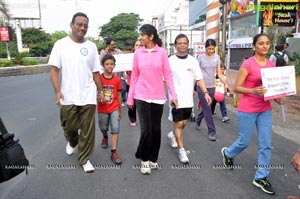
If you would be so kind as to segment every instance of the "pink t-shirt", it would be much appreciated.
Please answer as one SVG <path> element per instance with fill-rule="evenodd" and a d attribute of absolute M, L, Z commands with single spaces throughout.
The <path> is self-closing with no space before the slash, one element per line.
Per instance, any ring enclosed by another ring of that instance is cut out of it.
<path fill-rule="evenodd" d="M 172 72 L 170 67 L 168 57 L 165 49 L 156 45 L 152 51 L 148 51 L 144 46 L 136 50 L 134 54 L 133 67 L 131 72 L 131 76 L 130 87 L 127 100 L 127 105 L 133 105 L 135 99 L 147 101 L 147 100 L 151 101 L 162 100 L 162 101 L 166 99 L 166 95 L 164 81 L 168 88 L 170 95 L 170 99 L 177 99 L 172 76 Z"/>
<path fill-rule="evenodd" d="M 271 67 L 275 67 L 275 64 L 269 60 L 266 61 L 266 65 L 264 66 L 260 66 L 257 62 L 253 56 L 246 60 L 242 63 L 241 67 L 247 70 L 248 71 L 248 75 L 245 80 L 244 85 L 245 88 L 254 88 L 262 85 L 262 79 L 260 69 L 262 68 Z M 264 101 L 264 97 L 259 95 L 251 94 L 243 94 L 240 100 L 238 108 L 238 111 L 249 113 L 259 112 L 263 112 L 272 109 L 270 102 L 271 101 Z"/>

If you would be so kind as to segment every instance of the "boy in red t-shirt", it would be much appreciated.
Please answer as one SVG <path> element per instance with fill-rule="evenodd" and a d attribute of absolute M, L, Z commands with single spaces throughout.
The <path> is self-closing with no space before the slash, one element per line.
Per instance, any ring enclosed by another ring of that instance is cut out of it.
<path fill-rule="evenodd" d="M 109 126 L 111 131 L 112 137 L 111 160 L 116 164 L 121 164 L 122 162 L 117 152 L 117 147 L 120 128 L 120 122 L 122 110 L 122 99 L 121 95 L 122 89 L 122 84 L 120 79 L 118 76 L 114 75 L 113 70 L 115 66 L 115 59 L 113 55 L 107 53 L 102 59 L 101 63 L 104 69 L 104 73 L 100 75 L 100 79 L 103 87 L 104 96 L 104 100 L 98 103 L 98 113 L 99 127 L 103 135 L 102 145 L 101 143 L 102 148 L 108 148 L 108 134 Z"/>

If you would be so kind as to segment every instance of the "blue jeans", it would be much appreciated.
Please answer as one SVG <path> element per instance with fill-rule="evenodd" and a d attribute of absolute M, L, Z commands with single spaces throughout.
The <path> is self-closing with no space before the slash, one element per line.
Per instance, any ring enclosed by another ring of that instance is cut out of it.
<path fill-rule="evenodd" d="M 107 135 L 107 133 L 110 126 L 111 133 L 119 133 L 120 129 L 120 125 L 119 110 L 116 110 L 109 114 L 102 113 L 98 113 L 98 119 L 99 127 L 103 135 Z"/>
<path fill-rule="evenodd" d="M 264 178 L 268 176 L 270 171 L 269 165 L 271 156 L 271 148 L 272 126 L 272 110 L 269 111 L 253 113 L 238 112 L 238 123 L 239 133 L 238 131 L 239 136 L 237 140 L 225 151 L 225 155 L 231 158 L 233 158 L 242 152 L 246 148 L 247 148 L 250 143 L 253 134 L 254 126 L 256 125 L 258 137 L 258 167 L 254 179 L 259 179 Z"/>
<path fill-rule="evenodd" d="M 121 79 L 122 85 L 122 90 L 121 94 L 122 96 L 122 101 L 124 104 L 127 100 L 127 96 L 126 89 L 127 85 L 125 80 L 123 79 Z"/>
<path fill-rule="evenodd" d="M 214 98 L 213 101 L 211 105 L 211 110 L 213 114 L 215 111 L 215 107 L 217 103 L 219 103 L 220 107 L 220 111 L 222 116 L 223 117 L 227 116 L 227 107 L 226 109 L 225 98 L 222 102 L 217 102 Z"/>
<path fill-rule="evenodd" d="M 196 118 L 196 125 L 200 126 L 201 122 L 203 118 L 205 119 L 208 130 L 208 134 L 210 135 L 214 135 L 216 134 L 216 130 L 213 119 L 211 110 L 211 106 L 207 104 L 205 97 L 205 95 L 199 86 L 197 86 L 197 91 L 200 103 L 201 103 L 202 107 L 202 109 L 200 113 L 199 112 Z M 208 91 L 211 98 L 213 99 L 213 97 L 215 93 L 215 88 L 207 88 L 207 92 Z"/>

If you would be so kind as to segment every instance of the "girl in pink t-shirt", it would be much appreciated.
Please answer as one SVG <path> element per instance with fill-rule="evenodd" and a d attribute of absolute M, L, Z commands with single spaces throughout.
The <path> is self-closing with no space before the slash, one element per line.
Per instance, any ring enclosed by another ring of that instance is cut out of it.
<path fill-rule="evenodd" d="M 234 89 L 235 92 L 243 94 L 238 107 L 238 121 L 239 135 L 237 140 L 229 147 L 223 147 L 221 151 L 222 153 L 224 165 L 232 169 L 236 166 L 233 165 L 233 158 L 242 152 L 250 143 L 252 137 L 254 126 L 256 126 L 258 137 L 258 163 L 255 167 L 256 169 L 256 173 L 252 182 L 253 185 L 259 188 L 264 192 L 268 194 L 274 194 L 274 191 L 270 183 L 267 179 L 270 172 L 271 145 L 272 123 L 272 109 L 270 101 L 264 101 L 264 95 L 267 90 L 262 84 L 262 79 L 260 71 L 261 68 L 271 67 L 275 67 L 275 64 L 266 58 L 266 56 L 270 48 L 270 38 L 262 33 L 256 35 L 253 39 L 253 48 L 255 52 L 253 56 L 244 61 L 241 65 Z M 274 100 L 279 104 L 283 104 L 285 100 L 284 98 Z"/>

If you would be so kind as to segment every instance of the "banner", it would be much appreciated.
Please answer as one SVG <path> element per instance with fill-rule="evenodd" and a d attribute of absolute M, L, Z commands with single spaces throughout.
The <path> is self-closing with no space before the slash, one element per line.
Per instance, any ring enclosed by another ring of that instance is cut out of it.
<path fill-rule="evenodd" d="M 271 26 L 275 24 L 279 26 L 294 26 L 296 21 L 296 17 L 298 8 L 298 0 L 260 0 L 260 4 L 254 5 L 254 9 L 260 12 L 261 16 L 261 25 L 264 26 Z"/>
<path fill-rule="evenodd" d="M 117 72 L 130 71 L 132 70 L 133 62 L 133 57 L 134 53 L 129 53 L 125 54 L 116 54 L 112 55 L 114 56 L 116 60 L 116 64 L 114 69 L 113 72 Z"/>
<path fill-rule="evenodd" d="M 194 45 L 194 54 L 195 56 L 199 55 L 203 53 L 205 53 L 206 49 L 205 48 L 205 43 L 203 42 L 195 42 Z"/>
<path fill-rule="evenodd" d="M 0 41 L 10 41 L 9 28 L 10 27 L 0 27 Z"/>
<path fill-rule="evenodd" d="M 263 86 L 267 89 L 267 93 L 265 93 L 264 97 L 265 101 L 268 100 L 279 98 L 285 96 L 292 95 L 296 94 L 296 90 L 295 71 L 295 66 L 284 66 L 282 67 L 262 68 L 261 71 L 262 78 L 262 82 Z"/>

